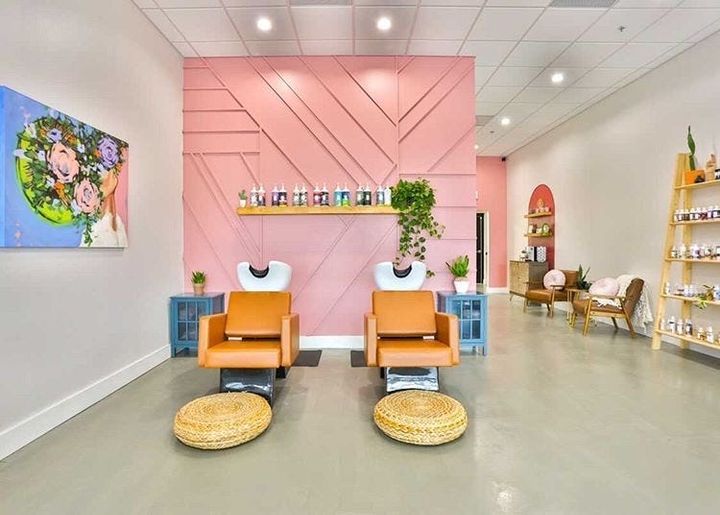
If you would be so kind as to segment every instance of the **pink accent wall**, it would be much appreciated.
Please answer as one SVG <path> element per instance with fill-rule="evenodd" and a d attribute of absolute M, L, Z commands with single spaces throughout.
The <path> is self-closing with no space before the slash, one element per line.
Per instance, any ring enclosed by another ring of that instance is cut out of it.
<path fill-rule="evenodd" d="M 489 287 L 503 288 L 507 286 L 508 263 L 507 254 L 507 185 L 506 166 L 500 157 L 493 157 L 477 156 L 476 161 L 478 198 L 477 203 L 477 210 L 489 212 L 489 232 L 490 240 L 489 245 L 490 249 L 489 262 Z"/>
<path fill-rule="evenodd" d="M 428 243 L 427 263 L 438 274 L 426 282 L 427 289 L 451 289 L 453 284 L 443 262 L 462 254 L 469 254 L 474 268 L 475 227 L 474 80 L 474 59 L 463 57 L 294 57 L 185 59 L 184 110 L 184 258 L 186 277 L 194 269 L 207 270 L 209 291 L 239 290 L 235 270 L 237 262 L 248 260 L 256 267 L 264 267 L 271 258 L 287 262 L 294 268 L 291 286 L 295 311 L 301 314 L 301 332 L 305 335 L 361 335 L 363 314 L 369 310 L 373 265 L 394 258 L 398 234 L 395 215 L 237 217 L 237 193 L 261 181 L 267 190 L 282 182 L 290 189 L 297 183 L 327 185 L 331 191 L 338 182 L 354 190 L 359 185 L 394 184 L 401 177 L 426 177 L 437 191 L 436 218 L 447 226 L 443 240 Z"/>

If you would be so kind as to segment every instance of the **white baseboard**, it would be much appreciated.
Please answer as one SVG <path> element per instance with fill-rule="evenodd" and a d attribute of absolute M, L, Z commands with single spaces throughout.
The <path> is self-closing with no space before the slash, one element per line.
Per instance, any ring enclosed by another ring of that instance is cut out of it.
<path fill-rule="evenodd" d="M 489 294 L 509 294 L 509 288 L 507 287 L 489 287 L 487 288 L 486 289 L 486 293 Z"/>
<path fill-rule="evenodd" d="M 170 357 L 170 349 L 167 344 L 160 348 L 72 394 L 64 398 L 6 429 L 0 432 L 0 459 L 4 458 L 96 403 L 145 373 L 166 360 Z"/>
<path fill-rule="evenodd" d="M 300 348 L 304 350 L 309 349 L 364 349 L 364 337 L 361 335 L 342 335 L 338 336 L 300 336 Z"/>

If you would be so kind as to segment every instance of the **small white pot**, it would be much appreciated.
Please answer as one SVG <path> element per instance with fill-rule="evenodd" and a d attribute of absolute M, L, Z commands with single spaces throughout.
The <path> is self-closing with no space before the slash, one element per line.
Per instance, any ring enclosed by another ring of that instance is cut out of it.
<path fill-rule="evenodd" d="M 239 199 L 239 207 L 241 208 L 245 208 L 247 204 L 247 199 Z"/>
<path fill-rule="evenodd" d="M 456 293 L 461 294 L 467 293 L 470 284 L 467 278 L 456 278 L 453 282 Z"/>

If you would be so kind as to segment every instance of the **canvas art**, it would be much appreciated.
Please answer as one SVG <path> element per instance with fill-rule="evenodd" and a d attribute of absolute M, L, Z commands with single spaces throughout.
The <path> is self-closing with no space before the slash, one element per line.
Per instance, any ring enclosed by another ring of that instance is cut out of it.
<path fill-rule="evenodd" d="M 10 89 L 0 86 L 0 247 L 127 247 L 127 192 L 129 147 L 126 142 Z"/>

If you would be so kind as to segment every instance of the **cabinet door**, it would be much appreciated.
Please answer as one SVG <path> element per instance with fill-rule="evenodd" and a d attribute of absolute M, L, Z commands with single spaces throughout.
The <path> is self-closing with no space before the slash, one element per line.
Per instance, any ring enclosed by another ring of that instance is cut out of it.
<path fill-rule="evenodd" d="M 479 340 L 483 338 L 484 327 L 485 321 L 483 315 L 483 300 L 478 299 L 472 301 L 472 340 Z"/>

